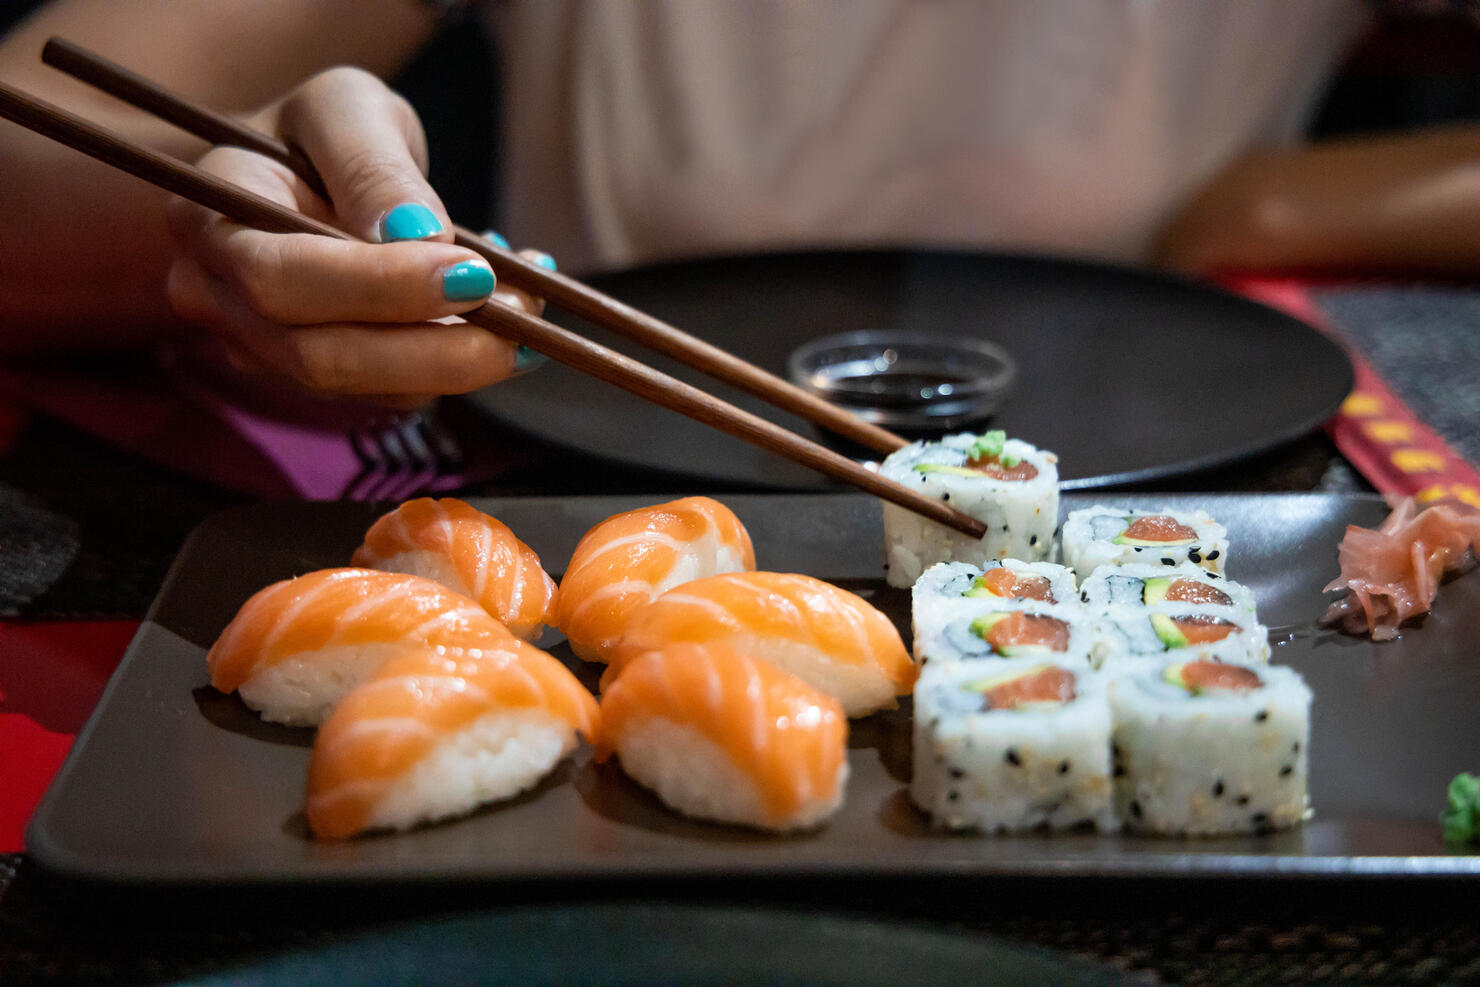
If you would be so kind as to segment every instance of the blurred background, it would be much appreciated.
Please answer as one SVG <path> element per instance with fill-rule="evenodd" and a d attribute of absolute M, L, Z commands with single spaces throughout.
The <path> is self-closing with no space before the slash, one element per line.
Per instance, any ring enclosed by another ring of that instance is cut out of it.
<path fill-rule="evenodd" d="M 1376 13 L 1373 25 L 1334 78 L 1307 132 L 1313 138 L 1358 135 L 1480 119 L 1480 2 L 1466 0 L 1399 0 L 1371 5 Z M 467 225 L 498 225 L 498 156 L 492 152 L 497 116 L 498 55 L 483 30 L 459 30 L 459 19 L 477 15 L 466 9 L 451 16 L 437 38 L 393 85 L 415 105 L 423 121 L 431 147 L 431 183 L 443 197 L 451 215 Z M 41 5 L 42 0 L 8 0 L 0 5 L 0 35 Z M 455 103 L 433 96 L 452 90 L 463 96 Z"/>

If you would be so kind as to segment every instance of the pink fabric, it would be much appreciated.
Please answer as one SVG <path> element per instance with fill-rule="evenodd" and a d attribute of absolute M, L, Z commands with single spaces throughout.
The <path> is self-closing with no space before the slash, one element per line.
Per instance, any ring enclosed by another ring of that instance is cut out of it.
<path fill-rule="evenodd" d="M 385 470 L 374 467 L 357 453 L 352 430 L 371 435 L 394 420 L 392 412 L 263 390 L 219 370 L 207 359 L 173 354 L 152 364 L 90 365 L 31 363 L 0 368 L 0 396 L 16 405 L 48 414 L 146 460 L 231 490 L 262 498 L 321 499 L 400 499 L 420 493 L 446 492 L 488 479 L 528 462 L 517 450 L 480 436 L 475 449 L 462 449 L 463 461 L 442 468 Z"/>

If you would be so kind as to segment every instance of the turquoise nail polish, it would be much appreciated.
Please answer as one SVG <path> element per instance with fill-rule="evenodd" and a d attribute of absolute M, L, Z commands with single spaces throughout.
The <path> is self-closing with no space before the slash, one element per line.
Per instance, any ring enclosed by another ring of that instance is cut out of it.
<path fill-rule="evenodd" d="M 514 365 L 514 371 L 515 375 L 526 373 L 539 367 L 548 362 L 548 357 L 522 344 L 518 348 Z"/>
<path fill-rule="evenodd" d="M 552 271 L 557 271 L 557 265 L 555 259 L 549 254 L 541 253 L 535 258 L 535 262 L 540 266 Z"/>
<path fill-rule="evenodd" d="M 443 271 L 443 296 L 449 301 L 468 301 L 486 298 L 495 288 L 495 276 L 489 267 L 474 261 L 466 261 L 447 268 Z"/>
<path fill-rule="evenodd" d="M 425 206 L 417 203 L 403 203 L 387 212 L 380 222 L 380 236 L 382 242 L 424 239 L 442 232 L 443 227 L 433 212 Z"/>
<path fill-rule="evenodd" d="M 510 244 L 504 236 L 492 230 L 484 232 L 484 238 L 501 248 L 507 250 L 511 249 Z"/>

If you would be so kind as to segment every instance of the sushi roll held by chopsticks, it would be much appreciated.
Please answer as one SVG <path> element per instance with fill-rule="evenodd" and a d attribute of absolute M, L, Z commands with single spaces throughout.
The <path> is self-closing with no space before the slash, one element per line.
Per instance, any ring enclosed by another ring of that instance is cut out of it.
<path fill-rule="evenodd" d="M 1059 509 L 1057 456 L 1020 440 L 1007 438 L 1003 431 L 990 431 L 981 435 L 962 434 L 931 442 L 915 442 L 887 456 L 879 466 L 880 474 L 982 521 L 988 530 L 977 540 L 885 501 L 883 508 L 888 584 L 903 588 L 911 586 L 931 564 L 956 560 L 982 566 L 989 562 L 1010 558 L 1027 562 L 1047 561 L 1052 554 Z"/>

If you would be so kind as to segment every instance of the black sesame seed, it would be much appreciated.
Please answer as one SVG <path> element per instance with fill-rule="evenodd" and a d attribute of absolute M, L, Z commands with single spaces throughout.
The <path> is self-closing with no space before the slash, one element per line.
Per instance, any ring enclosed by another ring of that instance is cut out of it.
<path fill-rule="evenodd" d="M 955 779 L 962 779 L 965 775 L 964 771 L 956 767 L 950 767 L 949 772 L 950 776 Z"/>
<path fill-rule="evenodd" d="M 1285 765 L 1279 770 L 1280 777 L 1287 777 L 1293 773 L 1293 766 L 1289 765 Z"/>
<path fill-rule="evenodd" d="M 942 501 L 945 502 L 950 500 L 950 496 L 949 492 L 942 493 Z"/>
<path fill-rule="evenodd" d="M 1176 564 L 1175 560 L 1171 558 L 1167 557 L 1162 557 L 1160 561 L 1164 565 L 1171 566 L 1175 566 Z"/>
<path fill-rule="evenodd" d="M 1220 551 L 1216 549 L 1208 553 L 1206 557 L 1208 561 L 1213 561 L 1217 559 L 1220 555 Z"/>
<path fill-rule="evenodd" d="M 1196 563 L 1201 562 L 1201 556 L 1196 550 L 1189 550 L 1188 557 L 1191 562 Z"/>
<path fill-rule="evenodd" d="M 1220 797 L 1225 793 L 1225 786 L 1223 780 L 1218 780 L 1213 787 L 1212 793 L 1215 798 Z"/>
<path fill-rule="evenodd" d="M 1029 542 L 1030 546 L 1036 546 L 1037 542 L 1037 538 L 1036 534 L 1030 536 L 1030 540 Z"/>
<path fill-rule="evenodd" d="M 1267 721 L 1269 717 L 1269 713 L 1268 710 L 1262 710 L 1254 715 L 1254 721 L 1261 723 Z"/>
<path fill-rule="evenodd" d="M 1082 602 L 1087 603 L 1089 602 L 1088 598 L 1087 593 L 1080 593 Z"/>
<path fill-rule="evenodd" d="M 1142 818 L 1143 813 L 1139 801 L 1133 800 L 1130 804 L 1130 811 L 1133 816 L 1138 819 Z"/>
<path fill-rule="evenodd" d="M 1115 777 L 1123 777 L 1126 773 L 1126 769 L 1121 765 L 1115 765 L 1113 773 Z"/>
<path fill-rule="evenodd" d="M 1143 546 L 1133 546 L 1133 550 L 1138 553 L 1143 550 Z"/>
<path fill-rule="evenodd" d="M 1058 774 L 1067 774 L 1070 769 L 1070 763 L 1068 760 L 1060 761 L 1058 768 Z"/>
<path fill-rule="evenodd" d="M 1301 748 L 1301 744 L 1298 740 L 1293 743 L 1292 748 L 1292 753 L 1298 753 Z"/>
<path fill-rule="evenodd" d="M 1249 803 L 1250 799 L 1248 795 L 1240 795 L 1236 801 L 1239 806 L 1245 806 Z"/>
<path fill-rule="evenodd" d="M 1015 748 L 1009 748 L 1005 754 L 1005 758 L 1006 762 L 1015 766 L 1021 766 L 1022 762 L 1020 756 Z"/>
<path fill-rule="evenodd" d="M 948 800 L 953 801 L 959 800 L 959 792 L 953 789 L 948 792 Z"/>
<path fill-rule="evenodd" d="M 1251 823 L 1256 826 L 1262 826 L 1268 824 L 1268 815 L 1265 813 L 1256 813 L 1251 816 Z"/>

